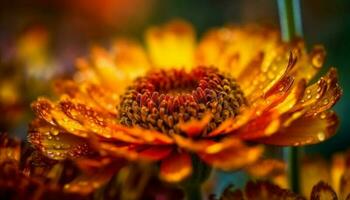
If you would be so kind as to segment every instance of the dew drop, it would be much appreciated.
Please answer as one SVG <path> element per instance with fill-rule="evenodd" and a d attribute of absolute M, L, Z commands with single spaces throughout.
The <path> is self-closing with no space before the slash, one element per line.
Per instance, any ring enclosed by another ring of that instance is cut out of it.
<path fill-rule="evenodd" d="M 320 115 L 320 119 L 325 119 L 326 118 L 326 114 L 324 113 L 323 113 Z"/>
<path fill-rule="evenodd" d="M 328 99 L 324 99 L 323 101 L 323 105 L 327 105 L 329 102 L 329 100 Z"/>
<path fill-rule="evenodd" d="M 325 140 L 325 136 L 324 132 L 319 132 L 317 135 L 318 140 L 320 141 L 324 141 Z"/>
<path fill-rule="evenodd" d="M 307 94 L 310 94 L 311 92 L 310 88 L 309 90 L 308 88 L 306 91 Z"/>
<path fill-rule="evenodd" d="M 57 136 L 59 133 L 59 131 L 57 130 L 52 130 L 51 133 L 52 135 Z"/>

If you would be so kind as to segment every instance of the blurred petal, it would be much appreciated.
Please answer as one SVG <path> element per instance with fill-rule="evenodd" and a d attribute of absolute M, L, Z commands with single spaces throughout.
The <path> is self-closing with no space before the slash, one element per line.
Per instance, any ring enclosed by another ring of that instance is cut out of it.
<path fill-rule="evenodd" d="M 310 200 L 338 200 L 337 196 L 334 190 L 326 183 L 321 181 L 316 185 L 313 187 L 311 195 Z"/>
<path fill-rule="evenodd" d="M 246 165 L 251 164 L 257 160 L 263 151 L 262 147 L 258 146 L 252 147 L 246 146 L 240 139 L 236 138 L 226 138 L 221 141 L 217 142 L 207 139 L 195 140 L 177 135 L 174 135 L 174 138 L 178 146 L 189 151 L 196 152 L 200 158 L 209 164 L 215 167 L 225 170 L 232 170 L 240 168 Z"/>
<path fill-rule="evenodd" d="M 241 138 L 245 140 L 250 140 L 268 136 L 273 134 L 277 131 L 279 130 L 281 122 L 280 121 L 279 114 L 274 112 L 268 112 L 255 119 L 248 123 L 244 126 L 236 131 L 234 134 Z"/>
<path fill-rule="evenodd" d="M 111 53 L 117 69 L 119 70 L 120 74 L 117 74 L 121 77 L 129 79 L 127 80 L 132 80 L 146 73 L 150 68 L 150 64 L 145 51 L 141 45 L 134 41 L 119 39 L 114 44 Z"/>
<path fill-rule="evenodd" d="M 350 197 L 350 175 L 349 166 L 347 166 L 347 167 L 342 177 L 341 177 L 339 193 L 339 197 L 340 199 L 344 199 L 348 200 Z"/>
<path fill-rule="evenodd" d="M 172 155 L 161 161 L 160 170 L 160 174 L 161 178 L 169 182 L 177 182 L 189 176 L 192 172 L 192 161 L 190 156 L 187 152 L 184 152 L 180 153 L 173 153 Z"/>
<path fill-rule="evenodd" d="M 245 195 L 247 199 L 252 200 L 305 200 L 305 198 L 291 192 L 291 191 L 284 189 L 265 181 L 261 181 L 257 182 L 248 182 L 245 188 Z"/>
<path fill-rule="evenodd" d="M 256 57 L 265 54 L 264 65 L 268 64 L 273 56 L 274 58 L 274 51 L 276 46 L 280 41 L 278 32 L 274 31 L 267 27 L 256 26 L 252 25 L 253 26 L 237 27 L 231 26 L 213 30 L 208 32 L 201 41 L 196 52 L 196 60 L 199 65 L 212 65 L 216 66 L 221 70 L 230 73 L 235 77 L 241 75 L 243 71 L 247 69 Z M 261 64 L 254 66 L 259 69 L 260 65 Z"/>
<path fill-rule="evenodd" d="M 165 158 L 171 154 L 174 148 L 171 146 L 161 145 L 157 146 L 157 145 L 152 146 L 146 145 L 133 145 L 123 144 L 119 145 L 111 143 L 103 142 L 101 142 L 98 147 L 99 150 L 104 151 L 100 153 L 105 152 L 112 156 L 125 158 L 129 160 L 136 160 L 151 161 L 155 161 L 160 160 Z"/>
<path fill-rule="evenodd" d="M 174 143 L 172 138 L 171 138 L 165 134 L 162 133 L 157 131 L 146 129 L 141 128 L 137 127 L 128 127 L 121 125 L 114 125 L 113 128 L 113 130 L 123 132 L 121 133 L 128 134 L 136 138 L 142 140 L 146 143 L 153 144 L 170 144 Z"/>
<path fill-rule="evenodd" d="M 195 34 L 193 29 L 191 25 L 183 21 L 174 21 L 169 23 L 162 27 L 152 27 L 147 30 L 146 35 L 146 41 L 150 56 L 153 64 L 159 67 L 192 67 L 193 65 L 195 42 Z"/>
<path fill-rule="evenodd" d="M 234 138 L 232 144 L 229 144 L 231 139 L 226 142 L 219 142 L 214 145 L 212 145 L 206 149 L 206 152 L 199 152 L 198 154 L 200 158 L 212 166 L 224 170 L 236 170 L 243 167 L 253 163 L 260 157 L 263 152 L 263 148 L 260 146 L 256 146 L 252 147 L 246 146 L 242 143 L 237 143 Z"/>
<path fill-rule="evenodd" d="M 300 185 L 301 193 L 305 196 L 309 196 L 311 193 L 314 186 L 321 181 L 323 181 L 329 183 L 331 182 L 331 179 L 328 162 L 320 157 L 317 157 L 312 156 L 308 157 L 304 157 L 301 163 L 300 174 Z"/>
<path fill-rule="evenodd" d="M 21 144 L 19 140 L 9 138 L 7 134 L 1 133 L 0 134 L 0 164 L 8 161 L 15 162 L 19 164 L 20 160 L 21 152 Z"/>
<path fill-rule="evenodd" d="M 85 195 L 89 194 L 93 192 L 109 181 L 112 177 L 123 165 L 120 165 L 116 163 L 113 164 L 106 167 L 99 168 L 96 172 L 87 174 L 83 174 L 79 176 L 72 181 L 67 184 L 64 185 L 64 191 L 70 193 L 77 193 Z"/>
<path fill-rule="evenodd" d="M 345 155 L 341 154 L 336 154 L 332 156 L 332 164 L 330 169 L 330 173 L 332 186 L 336 193 L 339 194 L 340 194 L 340 187 L 342 176 L 343 176 L 346 169 L 346 162 Z M 343 198 L 341 199 L 346 199 L 344 198 Z"/>
<path fill-rule="evenodd" d="M 286 170 L 286 165 L 283 161 L 272 159 L 262 159 L 264 160 L 260 160 L 253 164 L 246 167 L 245 166 L 245 170 L 250 176 L 257 177 L 269 177 L 284 173 Z"/>
<path fill-rule="evenodd" d="M 314 116 L 304 116 L 298 119 L 291 123 L 291 125 L 287 127 L 268 137 L 255 140 L 267 144 L 293 146 L 305 145 L 318 143 L 323 141 L 334 135 L 338 126 L 339 122 L 338 118 L 334 112 L 330 111 L 331 112 L 325 112 L 318 114 Z"/>

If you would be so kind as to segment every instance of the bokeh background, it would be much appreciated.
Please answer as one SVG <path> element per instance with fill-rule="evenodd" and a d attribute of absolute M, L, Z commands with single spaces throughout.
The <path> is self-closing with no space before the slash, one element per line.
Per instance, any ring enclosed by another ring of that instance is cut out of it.
<path fill-rule="evenodd" d="M 90 46 L 97 44 L 107 47 L 115 38 L 120 36 L 136 38 L 142 42 L 143 32 L 147 26 L 162 23 L 175 18 L 181 18 L 189 21 L 195 26 L 199 37 L 210 27 L 221 26 L 227 24 L 236 24 L 257 23 L 270 24 L 279 27 L 277 1 L 254 0 L 112 0 L 1 0 L 0 6 L 0 130 L 20 137 L 25 138 L 28 123 L 32 116 L 30 109 L 30 102 L 40 95 L 50 95 L 51 80 L 56 77 L 67 76 L 73 72 L 75 58 L 87 55 Z M 350 116 L 350 94 L 350 49 L 350 1 L 344 0 L 304 0 L 302 4 L 302 12 L 304 35 L 306 42 L 309 47 L 315 44 L 323 44 L 327 51 L 327 60 L 322 74 L 331 66 L 337 67 L 340 75 L 340 82 L 344 92 L 343 96 L 335 108 L 341 119 L 341 123 L 338 134 L 324 143 L 304 148 L 309 153 L 317 153 L 328 156 L 337 151 L 345 150 L 350 147 Z"/>

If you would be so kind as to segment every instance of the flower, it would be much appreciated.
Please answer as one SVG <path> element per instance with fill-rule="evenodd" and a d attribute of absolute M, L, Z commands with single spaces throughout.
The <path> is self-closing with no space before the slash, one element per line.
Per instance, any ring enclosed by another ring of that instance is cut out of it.
<path fill-rule="evenodd" d="M 179 181 L 190 175 L 193 170 L 192 162 L 194 155 L 211 166 L 225 170 L 235 170 L 255 162 L 264 151 L 261 145 L 252 145 L 258 143 L 287 146 L 297 146 L 318 143 L 332 136 L 336 131 L 338 119 L 334 112 L 329 110 L 341 96 L 341 90 L 338 84 L 336 70 L 332 68 L 314 84 L 309 82 L 323 65 L 325 50 L 320 46 L 316 46 L 308 54 L 301 39 L 287 44 L 282 42 L 278 31 L 270 28 L 253 26 L 239 27 L 224 27 L 210 31 L 196 44 L 195 33 L 191 25 L 182 21 L 174 21 L 162 27 L 152 27 L 145 32 L 147 52 L 136 42 L 125 40 L 118 40 L 109 52 L 99 47 L 92 48 L 90 59 L 77 59 L 77 71 L 71 80 L 60 81 L 55 85 L 59 98 L 55 102 L 42 97 L 33 103 L 32 107 L 37 116 L 31 125 L 28 138 L 31 143 L 45 155 L 58 160 L 69 158 L 88 157 L 95 151 L 106 157 L 122 157 L 133 160 L 157 161 L 160 165 L 160 174 L 163 179 L 174 182 Z"/>
<path fill-rule="evenodd" d="M 328 162 L 321 157 L 316 156 L 310 157 L 312 156 L 305 157 L 303 158 L 300 171 L 301 171 L 300 177 L 301 192 L 304 194 L 309 194 L 313 190 L 313 186 L 318 182 L 322 182 L 324 186 L 318 190 L 324 190 L 336 199 L 346 199 L 350 197 L 350 173 L 349 168 L 350 162 L 350 156 L 349 152 L 345 153 L 340 153 L 334 154 Z"/>

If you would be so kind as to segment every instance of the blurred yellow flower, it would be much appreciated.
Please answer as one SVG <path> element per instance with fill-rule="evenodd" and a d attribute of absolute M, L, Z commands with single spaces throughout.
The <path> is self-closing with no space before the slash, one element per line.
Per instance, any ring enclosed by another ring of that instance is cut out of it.
<path fill-rule="evenodd" d="M 131 41 L 118 40 L 110 51 L 97 47 L 92 49 L 90 59 L 77 59 L 77 71 L 72 80 L 61 81 L 55 84 L 59 99 L 54 102 L 46 98 L 40 98 L 31 105 L 37 116 L 31 125 L 28 138 L 31 143 L 45 155 L 56 160 L 89 156 L 94 150 L 107 157 L 122 157 L 132 160 L 156 161 L 160 163 L 160 176 L 167 181 L 179 181 L 190 175 L 193 170 L 191 155 L 195 155 L 211 166 L 225 170 L 235 170 L 255 162 L 264 151 L 261 145 L 248 145 L 244 142 L 278 145 L 295 146 L 318 143 L 329 138 L 335 133 L 338 123 L 335 113 L 329 110 L 341 96 L 341 90 L 338 84 L 336 71 L 333 67 L 317 83 L 309 84 L 310 80 L 322 67 L 325 53 L 322 47 L 316 46 L 310 53 L 306 52 L 303 41 L 299 40 L 289 43 L 282 42 L 278 31 L 270 28 L 253 26 L 237 27 L 230 26 L 211 30 L 196 45 L 195 32 L 191 25 L 182 21 L 174 21 L 162 27 L 151 27 L 146 33 L 147 52 L 141 45 Z"/>

